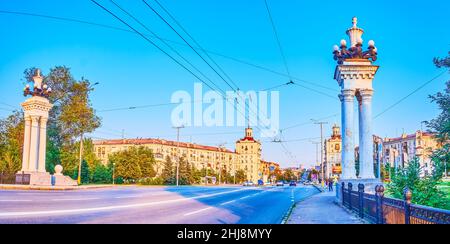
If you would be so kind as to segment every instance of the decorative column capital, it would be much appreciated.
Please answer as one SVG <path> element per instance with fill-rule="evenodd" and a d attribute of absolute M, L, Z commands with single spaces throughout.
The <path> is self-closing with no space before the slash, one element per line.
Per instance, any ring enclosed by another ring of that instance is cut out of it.
<path fill-rule="evenodd" d="M 361 100 L 364 101 L 370 101 L 372 99 L 374 91 L 371 89 L 362 89 L 360 90 L 359 91 L 359 95 Z"/>
<path fill-rule="evenodd" d="M 340 95 L 340 99 L 342 96 L 341 102 L 342 100 L 342 99 L 346 101 L 353 101 L 354 99 L 355 94 L 355 90 L 349 89 L 345 89 L 347 90 L 342 90 L 342 93 Z"/>
<path fill-rule="evenodd" d="M 35 115 L 31 115 L 30 118 L 33 124 L 34 123 L 38 123 L 40 118 L 40 116 Z"/>

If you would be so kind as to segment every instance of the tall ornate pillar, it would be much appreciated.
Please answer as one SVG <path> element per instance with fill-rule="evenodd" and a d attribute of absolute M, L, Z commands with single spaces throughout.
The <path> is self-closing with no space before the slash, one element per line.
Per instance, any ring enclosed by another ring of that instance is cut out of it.
<path fill-rule="evenodd" d="M 374 173 L 373 144 L 372 118 L 372 101 L 373 89 L 361 89 L 359 92 L 361 98 L 360 125 L 360 142 L 362 142 L 359 149 L 359 153 L 361 158 L 360 163 L 360 173 L 359 177 L 363 179 L 374 179 L 375 177 Z"/>
<path fill-rule="evenodd" d="M 352 180 L 354 184 L 361 183 L 365 184 L 367 192 L 374 191 L 373 186 L 374 182 L 373 163 L 373 146 L 371 100 L 373 92 L 372 83 L 375 75 L 379 67 L 373 64 L 377 59 L 377 51 L 375 44 L 372 40 L 368 42 L 368 50 L 363 50 L 363 43 L 362 36 L 364 32 L 361 28 L 357 27 L 357 18 L 353 17 L 353 26 L 346 31 L 351 43 L 350 48 L 347 48 L 347 40 L 341 40 L 340 47 L 335 44 L 333 54 L 337 64 L 334 77 L 341 88 L 343 104 L 342 107 L 342 127 L 344 131 L 342 135 L 343 148 L 342 153 L 342 159 L 343 167 L 341 179 L 346 180 L 351 179 L 355 179 L 354 156 L 355 151 L 353 141 L 349 136 L 353 136 L 353 131 L 350 129 L 353 121 L 353 110 L 349 111 L 353 106 L 354 96 L 357 96 L 359 108 L 359 126 L 359 153 L 360 171 L 358 180 Z"/>
<path fill-rule="evenodd" d="M 40 120 L 40 125 L 39 130 L 40 128 L 39 139 L 39 146 L 40 144 L 39 151 L 39 160 L 38 171 L 41 172 L 46 172 L 46 163 L 45 165 L 46 159 L 46 147 L 47 127 L 47 118 L 43 116 Z"/>
<path fill-rule="evenodd" d="M 28 171 L 29 166 L 29 162 L 30 148 L 29 149 L 30 144 L 30 140 L 31 136 L 30 137 L 31 131 L 31 117 L 26 114 L 25 113 L 24 121 L 25 119 L 24 130 L 24 138 L 23 151 L 22 166 L 21 171 L 23 172 Z"/>
<path fill-rule="evenodd" d="M 354 117 L 353 118 L 354 111 L 354 102 L 355 90 L 343 90 L 340 97 L 342 104 L 342 114 L 341 112 L 342 129 L 343 133 L 342 134 L 342 174 L 341 179 L 356 179 L 355 163 L 354 150 L 354 135 L 353 131 L 354 123 L 353 125 Z"/>
<path fill-rule="evenodd" d="M 31 127 L 30 144 L 29 146 L 30 150 L 29 163 L 28 172 L 36 172 L 38 167 L 38 162 L 39 156 L 38 158 L 39 148 L 39 143 L 38 139 L 39 135 L 39 116 L 32 115 L 31 118 Z"/>

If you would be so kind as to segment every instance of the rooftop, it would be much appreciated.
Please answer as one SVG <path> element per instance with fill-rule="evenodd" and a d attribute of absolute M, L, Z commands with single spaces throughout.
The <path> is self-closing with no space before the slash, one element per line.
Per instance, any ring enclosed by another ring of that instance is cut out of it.
<path fill-rule="evenodd" d="M 148 139 L 122 139 L 100 140 L 95 140 L 93 145 L 130 145 L 128 144 L 136 145 L 140 145 L 153 144 L 169 146 L 184 148 L 193 149 L 205 150 L 219 152 L 235 153 L 229 149 L 223 148 L 203 145 L 199 145 L 194 143 L 179 142 L 160 139 L 146 138 Z"/>

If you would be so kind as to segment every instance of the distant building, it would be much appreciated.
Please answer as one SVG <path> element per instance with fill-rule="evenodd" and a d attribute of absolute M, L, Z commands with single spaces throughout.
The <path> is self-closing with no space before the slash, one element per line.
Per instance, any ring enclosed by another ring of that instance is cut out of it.
<path fill-rule="evenodd" d="M 324 162 L 324 170 L 325 178 L 331 178 L 335 176 L 339 176 L 342 171 L 341 164 L 342 140 L 339 126 L 335 125 L 332 128 L 332 134 L 330 138 L 325 140 L 324 151 L 325 151 Z"/>
<path fill-rule="evenodd" d="M 273 182 L 276 180 L 276 176 L 279 174 L 281 174 L 280 165 L 277 163 L 273 162 L 261 161 L 260 168 L 260 172 L 262 172 L 263 178 L 262 177 L 263 182 Z"/>
<path fill-rule="evenodd" d="M 407 166 L 408 162 L 412 160 L 417 157 L 419 161 L 421 166 L 424 167 L 424 173 L 430 173 L 432 170 L 431 155 L 433 151 L 440 148 L 441 144 L 435 138 L 434 134 L 426 132 L 418 131 L 414 134 L 408 135 L 403 133 L 401 137 L 393 138 L 385 138 L 383 141 L 383 162 L 388 163 L 392 167 L 403 167 Z"/>
<path fill-rule="evenodd" d="M 106 165 L 109 161 L 109 156 L 114 153 L 125 150 L 131 147 L 142 146 L 149 148 L 153 151 L 156 161 L 155 169 L 158 175 L 162 173 L 163 168 L 163 164 L 167 156 L 168 156 L 175 162 L 177 156 L 183 157 L 192 165 L 198 169 L 204 169 L 213 170 L 217 173 L 221 168 L 234 175 L 237 170 L 244 170 L 246 174 L 246 179 L 256 183 L 259 179 L 263 179 L 264 175 L 261 157 L 261 143 L 253 138 L 253 131 L 250 127 L 245 129 L 245 136 L 236 142 L 236 150 L 232 151 L 225 148 L 201 145 L 190 143 L 172 141 L 160 139 L 128 139 L 102 140 L 94 141 L 94 150 L 98 158 Z"/>

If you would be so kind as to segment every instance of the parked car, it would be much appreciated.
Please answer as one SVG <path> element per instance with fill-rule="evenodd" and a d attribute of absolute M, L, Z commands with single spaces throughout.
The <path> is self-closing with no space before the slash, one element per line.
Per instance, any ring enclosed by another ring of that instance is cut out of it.
<path fill-rule="evenodd" d="M 278 181 L 276 184 L 276 186 L 284 186 L 284 182 L 282 181 Z"/>
<path fill-rule="evenodd" d="M 296 186 L 297 184 L 295 181 L 291 181 L 289 184 L 289 186 Z"/>
<path fill-rule="evenodd" d="M 245 181 L 243 184 L 243 186 L 252 186 L 255 184 L 253 182 L 249 181 Z"/>

